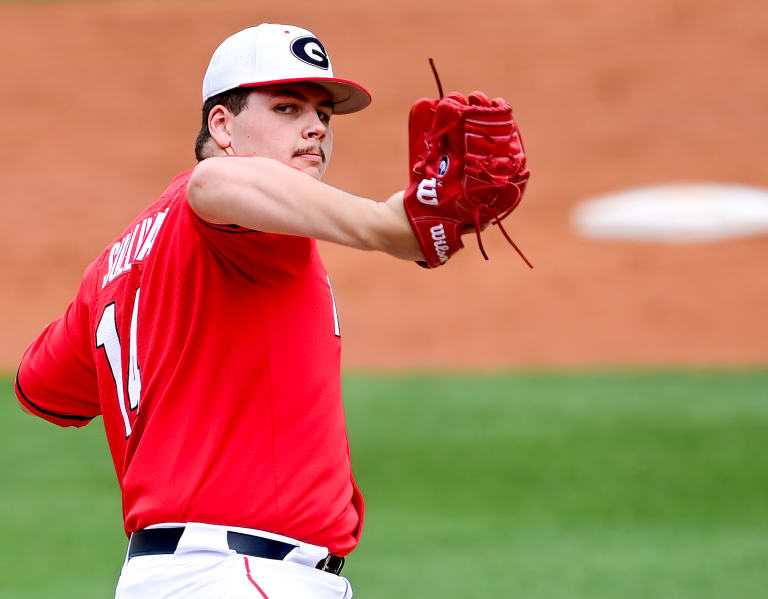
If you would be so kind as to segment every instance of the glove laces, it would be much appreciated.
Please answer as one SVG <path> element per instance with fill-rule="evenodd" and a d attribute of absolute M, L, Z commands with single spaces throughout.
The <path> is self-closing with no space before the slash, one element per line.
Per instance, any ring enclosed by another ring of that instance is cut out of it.
<path fill-rule="evenodd" d="M 468 163 L 487 176 L 490 182 L 464 190 L 464 195 L 474 205 L 473 212 L 474 227 L 478 246 L 485 260 L 489 260 L 482 241 L 480 216 L 483 209 L 491 213 L 493 224 L 498 226 L 504 237 L 528 266 L 532 269 L 533 265 L 512 239 L 501 223 L 502 219 L 514 209 L 520 201 L 520 196 L 514 205 L 507 209 L 504 214 L 500 214 L 495 206 L 490 202 L 486 201 L 477 203 L 472 201 L 468 192 L 472 192 L 487 189 L 497 189 L 502 190 L 509 184 L 507 176 L 502 176 L 492 173 L 487 166 L 489 162 L 496 160 L 492 153 L 485 157 L 473 156 L 465 156 Z M 429 146 L 433 140 L 439 138 L 458 125 L 460 121 L 453 121 L 437 131 L 429 135 L 425 135 L 425 140 Z M 492 136 L 481 130 L 477 133 L 481 133 L 491 144 L 495 141 Z M 515 165 L 519 167 L 517 158 L 511 157 Z"/>
<path fill-rule="evenodd" d="M 490 212 L 492 217 L 492 224 L 497 225 L 505 238 L 527 265 L 532 269 L 533 265 L 531 263 L 506 231 L 501 222 L 502 218 L 516 207 L 520 200 L 519 196 L 517 202 L 512 206 L 507 209 L 505 214 L 500 215 L 497 208 L 489 201 L 475 203 L 473 213 L 476 237 L 479 248 L 485 260 L 489 259 L 482 242 L 480 216 L 481 212 L 484 208 Z M 492 181 L 488 183 L 474 187 L 470 191 L 475 191 L 492 188 L 497 189 L 503 189 L 509 184 L 506 176 L 501 177 L 490 172 L 486 161 L 482 161 L 477 159 L 472 159 L 472 164 L 485 174 Z M 493 156 L 488 155 L 487 159 L 492 160 Z"/>

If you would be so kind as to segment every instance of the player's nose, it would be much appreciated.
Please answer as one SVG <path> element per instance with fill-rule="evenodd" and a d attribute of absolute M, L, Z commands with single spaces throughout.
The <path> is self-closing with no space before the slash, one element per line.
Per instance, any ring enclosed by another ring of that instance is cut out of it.
<path fill-rule="evenodd" d="M 308 115 L 307 123 L 304 129 L 304 136 L 309 139 L 323 140 L 327 134 L 328 130 L 328 126 L 317 113 L 314 112 L 310 115 Z"/>

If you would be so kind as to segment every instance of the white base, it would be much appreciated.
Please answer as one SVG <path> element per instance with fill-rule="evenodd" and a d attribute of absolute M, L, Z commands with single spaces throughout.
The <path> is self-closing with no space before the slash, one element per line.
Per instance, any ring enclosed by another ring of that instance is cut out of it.
<path fill-rule="evenodd" d="M 681 183 L 656 186 L 640 187 L 606 195 L 581 203 L 572 212 L 572 223 L 577 232 L 588 238 L 681 242 L 711 241 L 764 234 L 768 234 L 768 189 L 731 184 L 705 183 Z"/>

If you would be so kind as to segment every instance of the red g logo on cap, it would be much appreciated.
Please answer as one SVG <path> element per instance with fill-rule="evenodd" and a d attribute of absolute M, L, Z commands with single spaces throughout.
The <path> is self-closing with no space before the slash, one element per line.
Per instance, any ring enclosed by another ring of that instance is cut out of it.
<path fill-rule="evenodd" d="M 329 68 L 329 61 L 327 53 L 319 40 L 310 36 L 306 36 L 295 39 L 291 44 L 291 51 L 294 56 L 301 61 L 316 67 L 326 70 Z"/>

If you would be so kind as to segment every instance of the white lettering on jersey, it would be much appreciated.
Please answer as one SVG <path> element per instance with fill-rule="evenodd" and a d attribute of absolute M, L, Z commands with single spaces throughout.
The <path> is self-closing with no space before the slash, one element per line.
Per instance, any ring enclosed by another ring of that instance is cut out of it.
<path fill-rule="evenodd" d="M 136 260 L 139 261 L 147 257 L 152 248 L 154 242 L 158 232 L 166 217 L 168 211 L 167 210 L 157 214 L 145 241 L 141 249 L 136 256 Z"/>
<path fill-rule="evenodd" d="M 136 238 L 136 235 L 140 226 L 138 223 L 134 228 L 131 234 L 128 242 L 122 267 L 121 272 L 125 272 L 129 269 L 132 262 L 131 257 L 132 250 L 133 244 Z"/>
<path fill-rule="evenodd" d="M 126 439 L 130 437 L 132 430 L 128 410 L 125 404 L 124 381 L 122 363 L 122 349 L 120 336 L 117 328 L 116 309 L 116 303 L 112 302 L 105 307 L 96 330 L 96 348 L 104 348 L 107 362 L 111 371 L 121 415 L 124 423 Z M 129 334 L 129 360 L 127 372 L 128 407 L 132 413 L 139 409 L 141 389 L 141 379 L 138 356 L 137 330 L 140 288 L 137 288 L 133 304 Z"/>
<path fill-rule="evenodd" d="M 116 276 L 122 272 L 122 267 L 127 249 L 128 243 L 130 239 L 130 235 L 124 237 L 121 243 L 120 250 L 118 254 L 118 258 L 116 262 L 114 272 Z"/>
<path fill-rule="evenodd" d="M 327 278 L 331 295 L 332 305 L 333 309 L 334 323 L 334 333 L 336 337 L 341 337 L 339 321 L 338 313 L 336 305 L 335 298 L 329 276 L 327 274 Z"/>
<path fill-rule="evenodd" d="M 137 410 L 139 406 L 141 390 L 141 382 L 140 371 L 138 363 L 137 330 L 140 288 L 137 288 L 132 311 L 129 338 L 129 364 L 127 376 L 127 387 L 129 402 L 129 406 L 132 411 Z"/>
<path fill-rule="evenodd" d="M 103 279 L 102 288 L 111 280 L 110 276 L 113 271 L 115 267 L 116 259 L 121 245 L 119 241 L 113 245 L 110 251 L 108 262 L 108 270 Z"/>
<path fill-rule="evenodd" d="M 123 379 L 121 364 L 121 346 L 116 321 L 116 304 L 112 302 L 106 306 L 96 329 L 96 348 L 103 347 L 114 380 L 118 402 L 125 426 L 126 439 L 131 435 L 131 427 L 125 404 L 124 396 Z"/>
<path fill-rule="evenodd" d="M 142 246 L 146 233 L 149 228 L 151 224 L 151 219 L 144 219 L 141 224 L 141 228 L 139 232 L 138 240 L 136 246 L 136 251 L 134 255 L 134 260 L 136 259 L 136 255 L 139 251 Z"/>
<path fill-rule="evenodd" d="M 160 229 L 167 215 L 168 209 L 138 223 L 121 241 L 115 243 L 110 250 L 108 261 L 108 269 L 103 279 L 102 288 L 121 274 L 130 270 L 133 263 L 143 260 L 148 256 Z"/>

